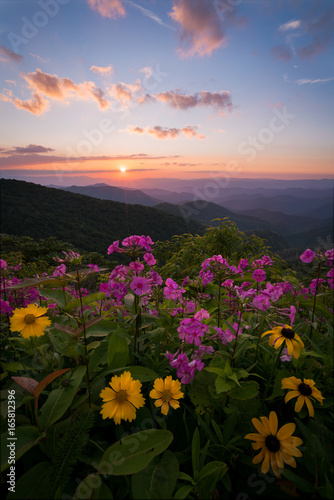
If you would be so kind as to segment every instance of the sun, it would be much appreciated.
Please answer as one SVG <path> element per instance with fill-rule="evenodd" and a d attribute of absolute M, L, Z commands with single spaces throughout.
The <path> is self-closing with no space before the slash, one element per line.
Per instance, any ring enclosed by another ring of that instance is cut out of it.
<path fill-rule="evenodd" d="M 121 166 L 120 169 L 120 170 L 122 173 L 126 172 L 127 168 L 125 166 Z"/>

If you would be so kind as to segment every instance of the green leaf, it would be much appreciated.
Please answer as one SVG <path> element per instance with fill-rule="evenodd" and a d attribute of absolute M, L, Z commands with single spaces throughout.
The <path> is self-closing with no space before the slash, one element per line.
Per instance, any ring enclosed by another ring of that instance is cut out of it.
<path fill-rule="evenodd" d="M 198 427 L 196 427 L 193 437 L 192 442 L 192 459 L 193 475 L 196 482 L 199 472 L 200 449 L 200 439 Z"/>
<path fill-rule="evenodd" d="M 45 433 L 40 434 L 36 426 L 20 426 L 15 429 L 15 435 L 12 439 L 8 434 L 7 430 L 1 437 L 1 472 L 6 469 L 10 465 L 7 460 L 10 460 L 11 454 L 13 450 L 16 461 L 25 453 L 36 444 L 43 438 L 45 437 Z M 16 438 L 14 441 L 14 437 Z"/>
<path fill-rule="evenodd" d="M 162 456 L 160 461 L 155 462 L 153 461 L 142 471 L 132 476 L 132 491 L 134 500 L 140 500 L 144 498 L 162 500 L 169 500 L 172 496 L 177 481 L 179 469 L 179 463 L 175 456 L 171 451 L 167 450 Z"/>
<path fill-rule="evenodd" d="M 257 396 L 257 395 L 259 391 L 259 385 L 257 382 L 253 381 L 244 381 L 246 382 L 241 382 L 241 386 L 236 388 L 232 389 L 228 394 L 231 398 L 236 399 L 244 400 L 251 399 Z"/>
<path fill-rule="evenodd" d="M 227 392 L 234 388 L 235 387 L 235 383 L 232 381 L 228 381 L 224 378 L 220 377 L 217 377 L 215 381 L 215 385 L 217 394 L 219 394 L 223 392 Z"/>
<path fill-rule="evenodd" d="M 64 307 L 64 311 L 67 312 L 79 307 L 81 307 L 81 303 L 84 307 L 84 305 L 91 304 L 91 303 L 103 300 L 106 298 L 106 294 L 102 292 L 95 292 L 97 293 L 90 294 L 84 297 L 83 296 L 80 302 L 80 299 L 76 299 L 70 302 Z"/>
<path fill-rule="evenodd" d="M 316 491 L 315 487 L 304 478 L 301 477 L 287 469 L 283 469 L 282 473 L 282 477 L 283 476 L 293 483 L 297 488 L 306 493 L 313 493 Z"/>
<path fill-rule="evenodd" d="M 198 478 L 198 482 L 202 480 L 211 474 L 221 471 L 225 468 L 226 468 L 226 464 L 224 462 L 218 461 L 212 461 L 204 466 L 202 470 L 200 472 Z"/>
<path fill-rule="evenodd" d="M 45 429 L 62 417 L 71 404 L 78 388 L 86 371 L 86 366 L 79 366 L 72 375 L 69 386 L 60 388 L 52 391 L 49 395 L 48 398 L 42 407 L 39 419 L 41 426 Z"/>
<path fill-rule="evenodd" d="M 125 366 L 128 360 L 129 356 L 129 352 L 128 343 L 126 338 L 116 333 L 114 333 L 110 338 L 108 348 L 108 368 L 113 369 L 120 368 Z"/>
<path fill-rule="evenodd" d="M 133 379 L 138 380 L 141 382 L 153 381 L 159 377 L 157 373 L 150 369 L 142 366 L 128 366 L 127 365 L 126 370 L 130 372 L 133 378 Z"/>
<path fill-rule="evenodd" d="M 173 499 L 177 500 L 181 500 L 189 498 L 189 495 L 192 490 L 193 490 L 193 486 L 189 486 L 185 485 L 180 488 L 177 491 L 174 496 Z"/>
<path fill-rule="evenodd" d="M 144 469 L 152 460 L 156 456 L 164 451 L 169 445 L 173 439 L 173 435 L 170 431 L 164 430 L 148 429 L 125 437 L 108 448 L 104 454 L 98 467 L 99 474 L 122 475 L 127 475 L 136 473 Z"/>
<path fill-rule="evenodd" d="M 40 292 L 41 296 L 56 302 L 56 303 L 62 310 L 66 305 L 66 304 L 72 300 L 72 299 L 71 295 L 67 292 L 63 292 L 63 290 L 61 289 L 42 289 Z"/>
<path fill-rule="evenodd" d="M 40 499 L 45 499 L 50 490 L 48 490 L 49 484 L 49 476 L 51 468 L 51 464 L 48 462 L 40 462 L 23 474 L 18 480 L 15 486 L 15 493 L 9 493 L 9 499 L 25 500 Z"/>

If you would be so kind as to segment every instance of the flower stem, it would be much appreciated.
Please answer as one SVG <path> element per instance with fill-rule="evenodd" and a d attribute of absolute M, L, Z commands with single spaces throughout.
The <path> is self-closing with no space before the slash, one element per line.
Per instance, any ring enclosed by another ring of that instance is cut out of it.
<path fill-rule="evenodd" d="M 236 336 L 233 351 L 232 355 L 231 360 L 230 366 L 232 367 L 235 354 L 237 345 L 238 337 L 239 336 L 238 334 L 242 318 L 243 311 L 240 311 L 240 315 L 239 320 L 237 327 Z"/>
<path fill-rule="evenodd" d="M 265 399 L 269 388 L 275 371 L 277 367 L 280 357 L 284 347 L 284 342 L 283 342 L 278 351 L 277 356 L 274 362 L 272 370 L 267 384 L 266 387 L 263 398 Z"/>
<path fill-rule="evenodd" d="M 78 293 L 79 293 L 81 317 L 83 321 L 83 332 L 84 340 L 85 354 L 86 374 L 87 380 L 88 396 L 88 400 L 89 408 L 91 408 L 91 394 L 90 383 L 89 374 L 88 359 L 87 342 L 86 331 L 86 327 L 84 319 L 84 314 L 82 298 L 79 273 L 77 268 L 77 273 Z"/>
<path fill-rule="evenodd" d="M 313 307 L 312 314 L 311 326 L 310 335 L 310 339 L 312 338 L 313 328 L 313 324 L 315 312 L 316 302 L 318 287 L 319 283 L 320 273 L 322 264 L 321 261 L 318 265 L 318 272 L 316 286 L 314 297 Z"/>

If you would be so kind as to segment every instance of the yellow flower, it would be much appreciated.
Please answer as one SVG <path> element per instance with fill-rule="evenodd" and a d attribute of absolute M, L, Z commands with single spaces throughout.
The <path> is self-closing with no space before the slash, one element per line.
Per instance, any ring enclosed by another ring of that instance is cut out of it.
<path fill-rule="evenodd" d="M 177 400 L 183 398 L 184 394 L 180 391 L 181 385 L 180 380 L 172 380 L 172 376 L 167 376 L 164 380 L 160 378 L 155 380 L 154 387 L 149 394 L 152 399 L 158 399 L 154 403 L 156 407 L 161 407 L 162 414 L 167 415 L 169 410 L 169 404 L 175 409 L 179 408 L 180 404 Z"/>
<path fill-rule="evenodd" d="M 292 354 L 297 360 L 300 355 L 300 347 L 304 349 L 304 345 L 299 335 L 294 332 L 290 326 L 286 325 L 283 327 L 275 327 L 271 330 L 267 331 L 260 336 L 262 337 L 268 334 L 272 334 L 269 339 L 269 345 L 277 349 L 285 342 L 287 347 L 288 353 L 291 357 Z"/>
<path fill-rule="evenodd" d="M 107 387 L 101 391 L 100 396 L 105 403 L 102 406 L 101 414 L 103 419 L 109 418 L 113 418 L 116 424 L 120 424 L 121 420 L 127 420 L 130 422 L 136 418 L 136 410 L 144 405 L 145 401 L 140 391 L 142 386 L 141 382 L 138 380 L 133 380 L 130 372 L 126 371 L 119 376 L 113 376 L 109 384 L 111 388 Z"/>
<path fill-rule="evenodd" d="M 299 457 L 303 454 L 296 448 L 304 442 L 301 439 L 292 435 L 296 427 L 295 423 L 290 423 L 283 425 L 278 431 L 278 421 L 276 413 L 272 411 L 269 416 L 269 420 L 267 417 L 260 417 L 261 421 L 256 418 L 251 419 L 253 424 L 260 434 L 252 433 L 246 435 L 244 439 L 249 439 L 256 442 L 252 443 L 253 450 L 261 450 L 259 454 L 255 456 L 252 462 L 256 464 L 262 462 L 261 470 L 264 475 L 269 471 L 270 464 L 276 477 L 280 477 L 279 468 L 284 469 L 284 462 L 293 467 L 297 467 L 294 457 Z"/>
<path fill-rule="evenodd" d="M 314 409 L 311 400 L 316 399 L 322 404 L 322 400 L 325 399 L 321 394 L 319 390 L 315 386 L 315 381 L 308 379 L 304 379 L 304 381 L 293 376 L 294 377 L 286 378 L 282 379 L 282 389 L 291 389 L 291 391 L 286 394 L 285 399 L 286 403 L 295 397 L 299 397 L 298 398 L 295 405 L 295 411 L 299 412 L 302 408 L 305 402 L 306 403 L 310 417 L 314 417 Z"/>
<path fill-rule="evenodd" d="M 47 312 L 47 307 L 40 307 L 34 304 L 30 304 L 25 308 L 16 308 L 13 313 L 13 315 L 10 319 L 10 329 L 13 333 L 16 331 L 21 333 L 24 338 L 28 338 L 34 336 L 39 337 L 43 335 L 46 328 L 51 325 L 51 320 L 47 317 L 40 317 Z"/>

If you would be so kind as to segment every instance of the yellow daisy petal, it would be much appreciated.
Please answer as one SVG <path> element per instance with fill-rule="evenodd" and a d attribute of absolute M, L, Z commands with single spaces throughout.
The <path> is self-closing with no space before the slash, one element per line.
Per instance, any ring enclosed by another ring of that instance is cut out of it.
<path fill-rule="evenodd" d="M 271 434 L 275 436 L 277 432 L 278 424 L 278 420 L 276 412 L 272 411 L 271 410 L 269 417 L 269 426 Z"/>
<path fill-rule="evenodd" d="M 300 412 L 303 406 L 305 401 L 305 397 L 303 395 L 299 395 L 299 396 L 295 405 L 295 410 L 298 414 Z"/>
<path fill-rule="evenodd" d="M 294 423 L 290 423 L 283 425 L 279 430 L 276 436 L 279 441 L 282 441 L 288 438 L 292 435 L 295 430 L 296 426 Z"/>

